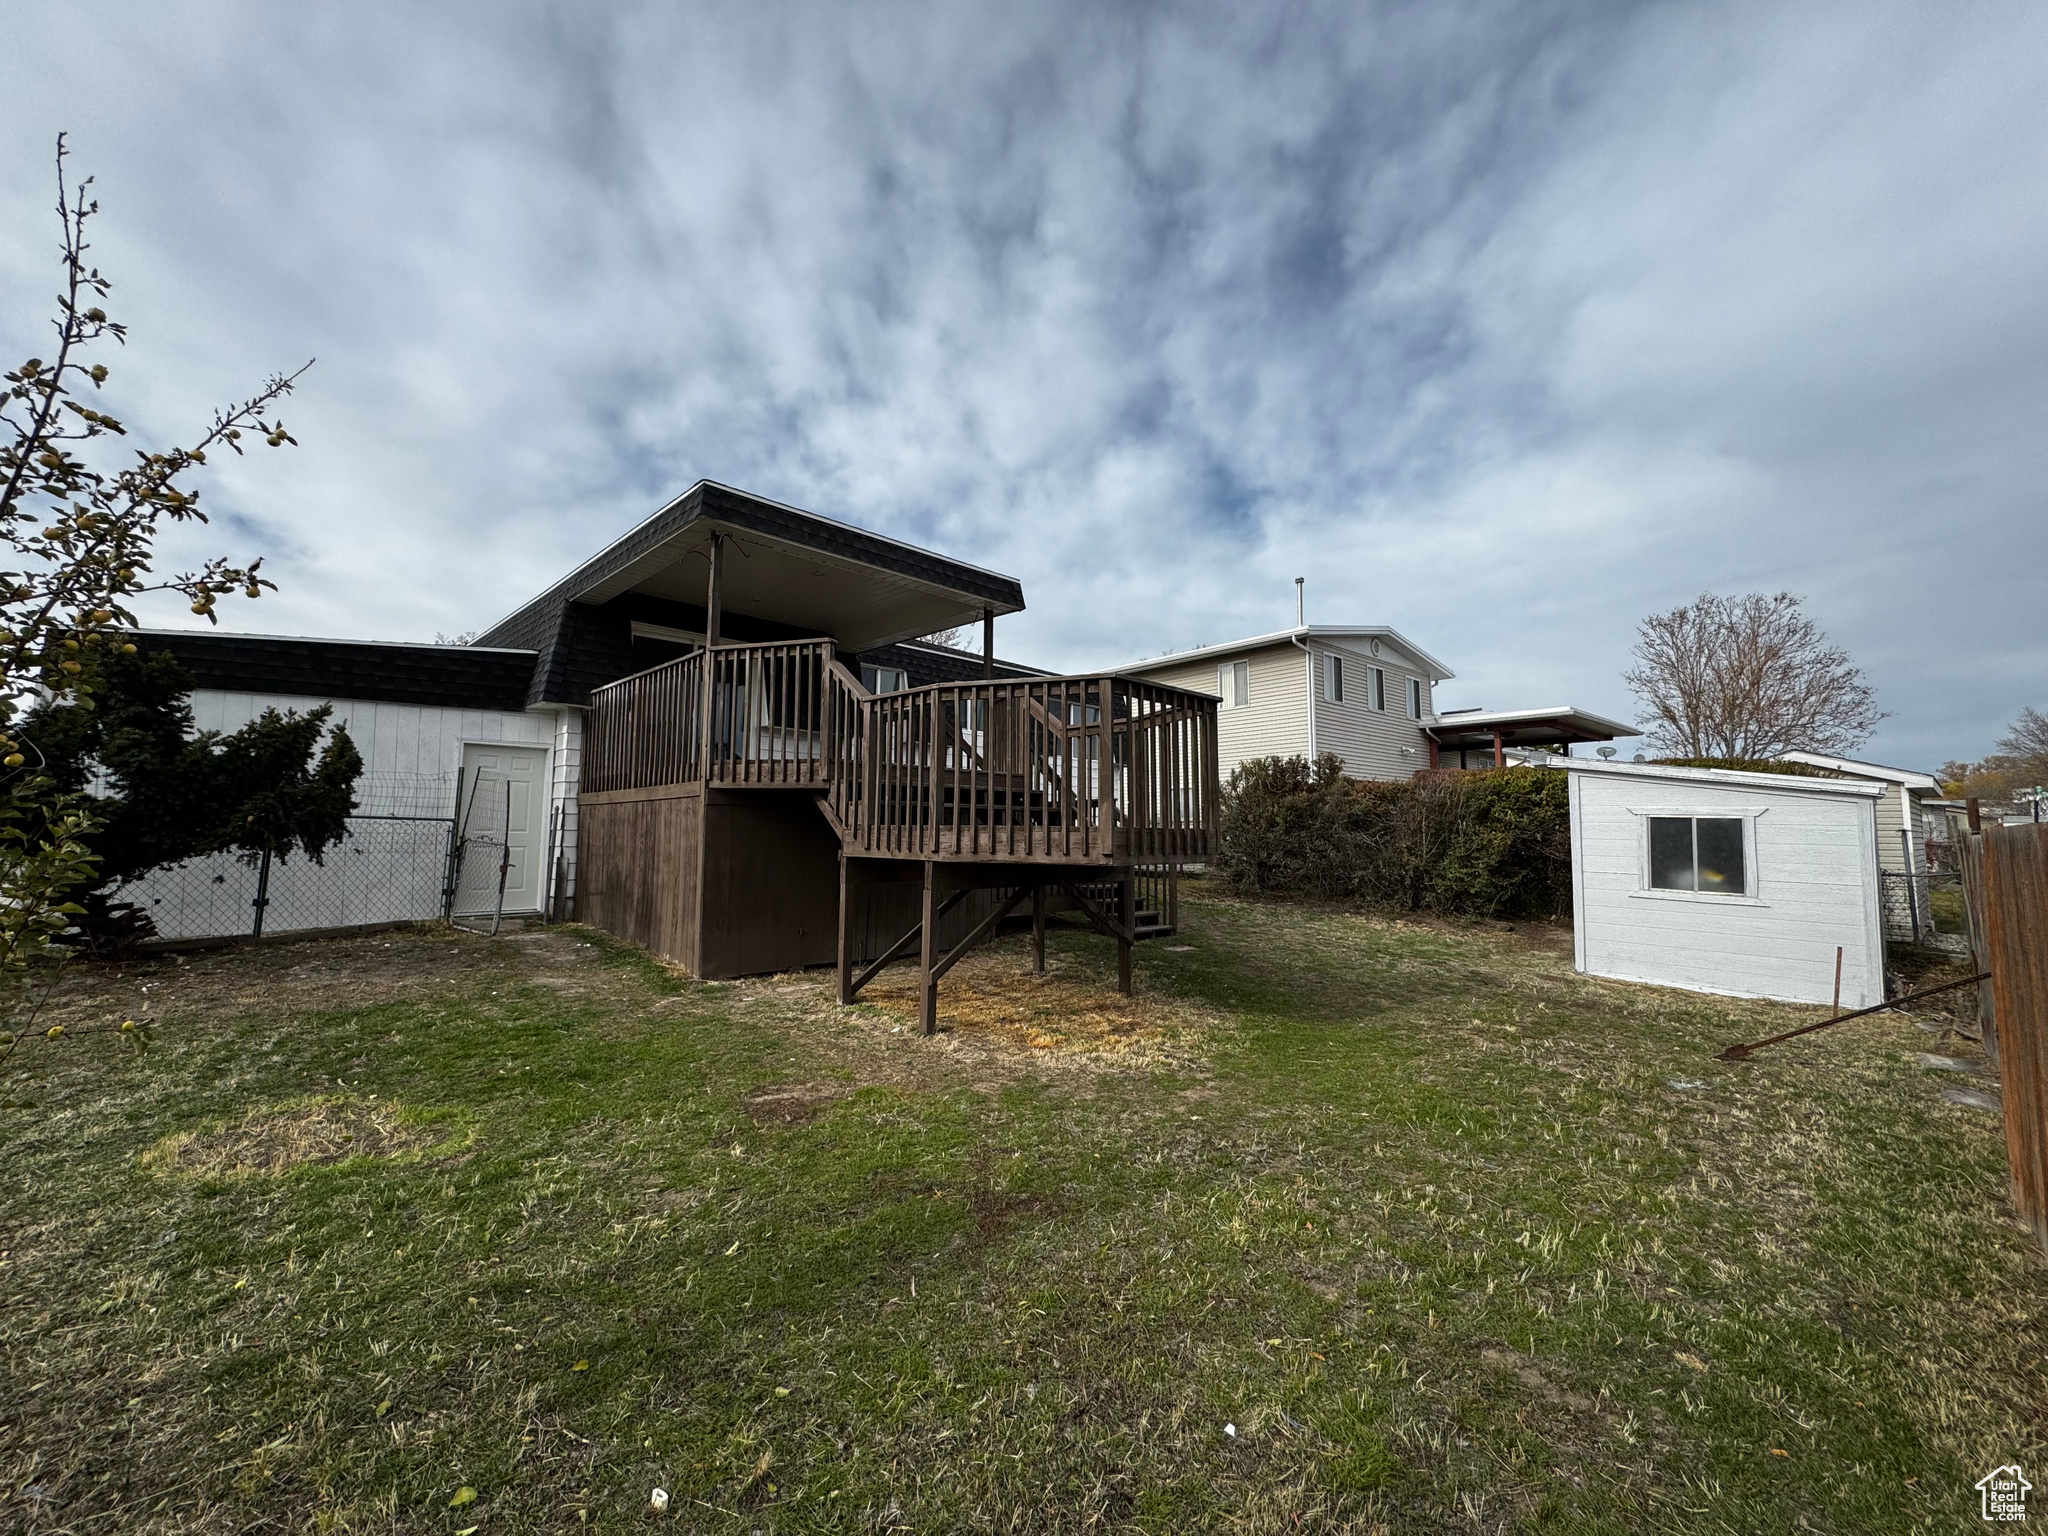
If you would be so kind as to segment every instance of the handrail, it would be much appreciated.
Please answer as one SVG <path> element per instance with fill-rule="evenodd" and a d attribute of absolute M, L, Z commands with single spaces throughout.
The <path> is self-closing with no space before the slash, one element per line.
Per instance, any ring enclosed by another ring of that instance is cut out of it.
<path fill-rule="evenodd" d="M 1217 812 L 1216 699 L 1116 673 L 933 684 L 876 696 L 838 659 L 829 640 L 716 646 L 594 690 L 585 751 L 585 789 L 625 789 L 680 782 L 815 789 L 849 852 L 876 856 L 1106 864 L 1172 864 L 1213 855 Z"/>

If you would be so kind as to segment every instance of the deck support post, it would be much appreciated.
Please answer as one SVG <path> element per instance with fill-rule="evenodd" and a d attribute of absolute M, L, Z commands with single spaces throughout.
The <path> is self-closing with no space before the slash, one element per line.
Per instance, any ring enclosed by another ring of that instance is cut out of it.
<path fill-rule="evenodd" d="M 1034 973 L 1043 974 L 1046 969 L 1045 953 L 1047 909 L 1046 890 L 1043 883 L 1033 885 L 1032 896 L 1032 949 Z"/>
<path fill-rule="evenodd" d="M 1127 871 L 1119 884 L 1119 913 L 1120 931 L 1116 934 L 1118 949 L 1118 991 L 1128 997 L 1133 991 L 1132 961 L 1136 882 L 1131 871 Z"/>
<path fill-rule="evenodd" d="M 711 536 L 708 558 L 709 568 L 706 596 L 706 650 L 719 646 L 721 640 L 721 592 L 722 560 L 724 536 L 715 530 Z"/>
<path fill-rule="evenodd" d="M 1493 766 L 1497 769 L 1505 767 L 1504 745 L 1502 732 L 1497 730 L 1492 733 L 1493 741 Z"/>
<path fill-rule="evenodd" d="M 852 938 L 850 861 L 842 849 L 839 859 L 839 899 L 837 921 L 837 992 L 839 1005 L 846 1006 L 854 1003 Z"/>
<path fill-rule="evenodd" d="M 982 612 L 982 676 L 985 680 L 994 679 L 994 614 L 992 608 L 984 608 Z"/>
<path fill-rule="evenodd" d="M 927 859 L 924 865 L 922 901 L 919 1011 L 921 1031 L 926 1037 L 936 1034 L 937 977 L 934 970 L 938 960 L 937 938 L 939 862 Z"/>

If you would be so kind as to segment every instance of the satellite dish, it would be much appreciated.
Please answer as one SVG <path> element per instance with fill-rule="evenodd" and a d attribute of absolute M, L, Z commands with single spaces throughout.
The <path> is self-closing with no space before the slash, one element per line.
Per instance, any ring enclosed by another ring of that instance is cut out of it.
<path fill-rule="evenodd" d="M 1633 761 L 1634 763 L 1641 764 L 1645 762 L 1645 757 L 1639 753 L 1634 756 Z"/>
<path fill-rule="evenodd" d="M 1617 754 L 1617 749 L 1610 745 L 1604 745 L 1597 748 L 1597 755 L 1604 760 L 1612 760 Z"/>

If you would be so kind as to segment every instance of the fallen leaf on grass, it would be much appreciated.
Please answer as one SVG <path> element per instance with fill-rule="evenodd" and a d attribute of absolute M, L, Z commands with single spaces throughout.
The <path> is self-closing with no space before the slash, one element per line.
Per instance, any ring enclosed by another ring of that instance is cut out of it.
<path fill-rule="evenodd" d="M 1770 1454 L 1780 1457 L 1789 1457 L 1789 1452 L 1781 1448 L 1771 1447 Z"/>
<path fill-rule="evenodd" d="M 450 1501 L 448 1507 L 452 1508 L 464 1506 L 474 1501 L 478 1496 L 477 1490 L 473 1486 L 465 1485 L 458 1489 Z"/>
<path fill-rule="evenodd" d="M 586 1359 L 582 1359 L 573 1364 L 571 1368 L 571 1372 L 583 1372 L 589 1369 L 590 1362 Z"/>

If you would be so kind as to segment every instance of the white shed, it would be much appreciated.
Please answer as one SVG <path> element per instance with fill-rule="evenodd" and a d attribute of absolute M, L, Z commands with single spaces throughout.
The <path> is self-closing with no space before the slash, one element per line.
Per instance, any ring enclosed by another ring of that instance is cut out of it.
<path fill-rule="evenodd" d="M 1834 994 L 1837 949 L 1841 952 L 1841 1005 L 1848 1010 L 1884 1001 L 1884 957 L 1874 812 L 1884 786 L 1871 781 L 1574 760 L 1559 763 L 1569 774 L 1576 967 L 1587 974 L 1714 993 L 1826 1004 Z"/>

